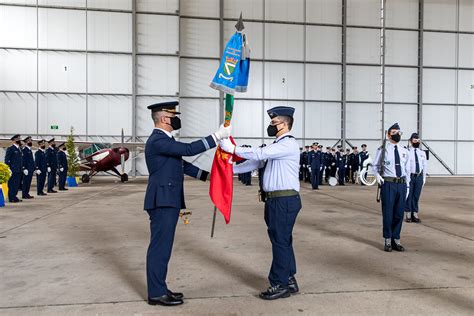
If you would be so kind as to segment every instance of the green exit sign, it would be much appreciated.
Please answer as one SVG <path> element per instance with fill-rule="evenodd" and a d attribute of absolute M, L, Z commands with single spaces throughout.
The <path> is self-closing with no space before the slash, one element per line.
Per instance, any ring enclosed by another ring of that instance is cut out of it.
<path fill-rule="evenodd" d="M 51 125 L 50 128 L 52 130 L 58 130 L 59 129 L 58 125 Z"/>

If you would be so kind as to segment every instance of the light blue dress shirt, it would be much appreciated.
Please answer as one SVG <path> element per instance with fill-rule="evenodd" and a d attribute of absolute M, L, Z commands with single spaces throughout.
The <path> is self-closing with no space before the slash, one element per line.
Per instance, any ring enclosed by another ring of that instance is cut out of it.
<path fill-rule="evenodd" d="M 234 165 L 233 169 L 234 173 L 245 173 L 263 167 L 267 161 L 263 178 L 262 188 L 266 192 L 271 192 L 281 190 L 291 190 L 300 191 L 299 172 L 299 168 L 300 154 L 298 142 L 293 138 L 284 136 L 291 136 L 287 133 L 277 138 L 274 143 L 262 148 L 252 148 L 236 147 L 235 154 L 245 159 L 249 160 L 239 165 Z"/>
<path fill-rule="evenodd" d="M 409 154 L 411 166 L 411 173 L 416 173 L 416 169 L 415 150 L 416 152 L 418 157 L 419 165 L 419 173 L 423 173 L 423 177 L 426 178 L 427 170 L 427 159 L 426 154 L 423 150 L 417 149 L 413 147 L 409 147 L 408 152 L 409 150 Z"/>
<path fill-rule="evenodd" d="M 395 146 L 397 146 L 400 158 L 400 163 L 401 167 L 402 177 L 405 177 L 407 185 L 409 188 L 410 181 L 411 165 L 408 150 L 399 144 L 393 144 L 387 140 L 386 144 L 384 162 L 384 177 L 396 177 L 395 160 Z M 376 152 L 374 161 L 372 166 L 374 174 L 379 174 L 380 164 L 380 160 L 382 151 L 380 147 Z"/>

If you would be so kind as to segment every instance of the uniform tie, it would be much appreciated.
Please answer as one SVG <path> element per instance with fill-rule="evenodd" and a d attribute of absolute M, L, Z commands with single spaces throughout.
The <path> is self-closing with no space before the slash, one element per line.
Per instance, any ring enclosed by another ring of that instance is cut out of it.
<path fill-rule="evenodd" d="M 394 153 L 395 159 L 395 165 L 396 175 L 398 178 L 402 176 L 401 166 L 400 162 L 400 158 L 397 145 L 395 145 Z"/>
<path fill-rule="evenodd" d="M 417 151 L 415 148 L 415 158 L 416 166 L 415 173 L 417 173 L 417 175 L 420 171 L 419 161 L 417 153 Z"/>

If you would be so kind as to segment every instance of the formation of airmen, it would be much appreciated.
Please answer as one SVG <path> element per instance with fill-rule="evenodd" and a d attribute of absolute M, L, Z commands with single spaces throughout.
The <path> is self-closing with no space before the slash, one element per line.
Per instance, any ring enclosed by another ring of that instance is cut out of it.
<path fill-rule="evenodd" d="M 33 139 L 29 136 L 21 140 L 21 136 L 18 134 L 11 137 L 12 145 L 6 149 L 5 162 L 9 167 L 11 171 L 11 176 L 8 182 L 8 199 L 10 203 L 15 203 L 22 202 L 23 199 L 33 199 L 34 197 L 30 195 L 30 191 L 33 175 L 36 175 L 36 190 L 37 196 L 44 196 L 48 193 L 58 193 L 55 189 L 57 184 L 60 191 L 65 191 L 69 190 L 65 187 L 68 169 L 65 142 L 56 147 L 55 139 L 53 138 L 46 142 L 46 140 L 37 141 L 38 149 L 33 156 Z M 21 189 L 22 199 L 16 196 Z M 47 181 L 47 193 L 43 192 Z M 48 148 L 45 147 L 47 142 Z"/>

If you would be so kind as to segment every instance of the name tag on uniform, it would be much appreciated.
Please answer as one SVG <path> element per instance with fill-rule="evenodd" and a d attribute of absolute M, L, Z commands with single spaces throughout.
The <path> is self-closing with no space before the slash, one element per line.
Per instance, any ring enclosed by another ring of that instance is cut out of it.
<path fill-rule="evenodd" d="M 387 167 L 388 166 L 391 164 L 391 161 L 387 160 L 385 160 L 384 163 Z"/>

